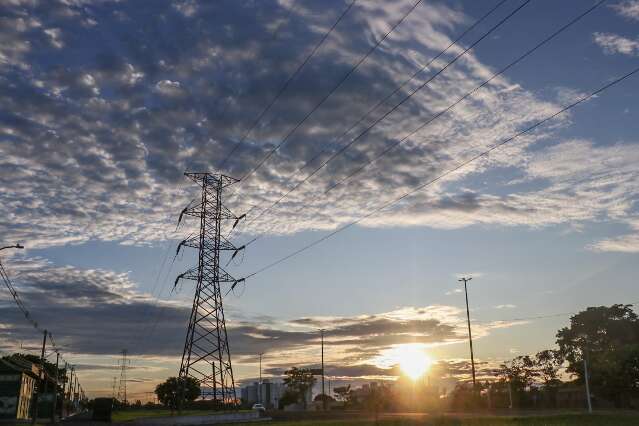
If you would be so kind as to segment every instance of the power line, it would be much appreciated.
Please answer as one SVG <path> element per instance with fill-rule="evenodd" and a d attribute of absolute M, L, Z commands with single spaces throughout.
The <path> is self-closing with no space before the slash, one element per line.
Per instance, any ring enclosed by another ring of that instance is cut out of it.
<path fill-rule="evenodd" d="M 434 79 L 442 73 L 449 67 L 497 29 L 528 4 L 532 0 L 526 0 L 515 9 L 503 18 L 469 46 L 451 60 L 442 68 L 405 96 L 388 111 L 378 118 L 355 137 L 351 141 L 341 148 L 325 161 L 301 182 L 285 194 L 271 206 L 266 210 L 270 210 L 292 192 L 298 188 L 330 162 L 343 153 L 365 135 L 374 127 L 391 114 L 418 92 L 428 85 Z M 264 234 L 260 234 L 249 241 L 244 245 L 247 246 L 258 240 Z M 431 62 L 444 53 L 456 42 L 453 43 L 443 51 L 435 58 Z M 309 203 L 305 203 L 298 211 L 307 207 Z M 258 217 L 265 213 L 263 211 Z"/>
<path fill-rule="evenodd" d="M 385 33 L 383 37 L 376 42 L 351 68 L 347 73 L 345 73 L 335 86 L 304 116 L 302 120 L 297 123 L 275 147 L 248 173 L 240 180 L 244 181 L 258 170 L 274 153 L 278 151 L 280 147 L 284 145 L 293 134 L 326 102 L 359 67 L 394 31 L 422 2 L 422 0 L 417 0 L 407 12 Z"/>
<path fill-rule="evenodd" d="M 231 150 L 220 164 L 219 168 L 223 167 L 223 166 L 252 132 L 266 114 L 277 101 L 305 66 L 315 54 L 332 32 L 354 5 L 357 0 L 352 0 L 348 6 L 343 11 L 335 22 L 314 47 L 304 60 L 300 63 L 296 69 L 288 78 L 278 91 L 276 95 L 262 111 L 258 115 L 249 128 Z"/>
<path fill-rule="evenodd" d="M 60 360 L 66 363 L 65 358 L 60 353 L 60 349 L 56 344 L 52 333 L 46 329 L 42 329 L 37 321 L 32 316 L 13 285 L 2 263 L 0 261 L 0 276 L 5 284 L 18 308 L 22 313 L 27 321 L 38 331 L 46 335 L 45 342 L 47 338 L 54 352 L 51 352 L 59 355 Z M 43 354 L 46 353 L 46 342 L 42 348 Z M 42 365 L 45 377 L 47 374 L 46 368 Z M 48 355 L 43 358 L 46 359 Z M 77 375 L 76 380 L 77 382 Z"/>
<path fill-rule="evenodd" d="M 503 68 L 481 84 L 470 91 L 449 106 L 432 117 L 424 123 L 394 143 L 390 145 L 376 156 L 339 181 L 329 187 L 324 193 L 325 194 L 331 191 L 354 176 L 358 174 L 367 167 L 410 138 L 434 121 L 451 110 L 460 103 L 488 84 L 497 77 L 501 75 L 540 48 L 567 29 L 593 11 L 607 0 L 601 0 L 573 19 L 530 49 L 514 61 Z"/>
<path fill-rule="evenodd" d="M 447 176 L 461 169 L 471 163 L 487 155 L 523 135 L 528 133 L 567 111 L 616 85 L 639 72 L 639 67 L 615 79 L 587 95 L 580 98 L 576 101 L 558 110 L 552 114 L 530 126 L 499 142 L 488 149 L 464 161 L 434 178 L 413 188 L 399 197 L 383 204 L 379 207 L 352 222 L 345 225 L 293 252 L 265 266 L 246 276 L 245 279 L 250 278 L 275 266 L 313 247 L 339 233 L 355 225 L 379 212 L 384 209 L 401 201 L 411 195 L 437 182 Z"/>
<path fill-rule="evenodd" d="M 456 44 L 467 34 L 508 0 L 502 0 L 464 31 L 443 50 L 412 74 L 409 78 L 405 80 L 390 93 L 380 100 L 363 115 L 359 120 L 340 135 L 327 144 L 321 151 L 309 160 L 293 174 L 293 177 L 311 164 L 325 152 L 327 147 L 342 139 L 360 124 L 378 108 L 400 91 L 426 69 L 435 61 Z M 306 182 L 324 167 L 331 161 L 346 150 L 353 142 L 352 140 L 350 144 L 340 149 L 309 174 L 305 178 L 268 207 L 264 209 L 256 216 L 247 222 L 245 226 L 249 225 L 276 206 L 285 198 Z"/>
<path fill-rule="evenodd" d="M 332 185 L 320 195 L 325 195 L 352 177 L 359 173 L 369 165 L 373 163 L 399 145 L 420 131 L 431 123 L 451 110 L 460 103 L 469 97 L 514 66 L 543 46 L 593 11 L 607 0 L 600 0 L 600 1 L 564 25 L 513 61 L 494 74 L 482 83 L 468 92 L 446 108 L 436 114 L 399 140 L 392 144 L 370 160 L 342 179 Z M 323 163 L 320 168 L 325 166 L 329 162 L 355 142 L 357 137 L 328 160 Z M 244 244 L 248 246 L 263 236 L 263 233 Z M 298 212 L 302 210 L 310 205 L 310 201 L 301 206 Z M 281 201 L 282 198 L 276 202 Z M 314 201 L 316 197 L 311 201 Z"/>
<path fill-rule="evenodd" d="M 505 319 L 483 320 L 473 320 L 472 323 L 491 323 L 512 322 L 529 321 L 533 320 L 546 319 L 564 316 L 575 315 L 580 312 L 561 312 L 563 313 L 558 313 L 542 315 L 515 318 Z M 639 304 L 639 301 L 633 301 L 635 302 L 625 303 L 628 305 L 632 305 Z"/>
<path fill-rule="evenodd" d="M 272 32 L 271 37 L 268 43 L 275 41 L 278 37 L 282 28 L 284 27 L 286 23 L 290 22 L 290 18 L 296 6 L 297 0 L 293 0 L 291 4 L 287 9 L 287 11 L 283 20 Z M 224 118 L 229 108 L 229 102 L 223 110 L 220 115 L 220 119 Z M 219 169 L 224 165 L 230 156 L 231 156 L 232 152 L 227 156 L 223 160 L 218 166 Z M 230 94 L 233 95 L 233 93 Z"/>

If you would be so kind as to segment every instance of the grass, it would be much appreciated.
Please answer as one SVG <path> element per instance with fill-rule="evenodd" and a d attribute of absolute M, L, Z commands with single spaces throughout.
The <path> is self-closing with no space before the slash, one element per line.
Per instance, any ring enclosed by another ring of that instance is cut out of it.
<path fill-rule="evenodd" d="M 172 415 L 171 411 L 167 409 L 126 409 L 128 410 L 114 411 L 112 415 L 112 422 L 124 422 L 142 418 L 164 417 L 168 417 Z M 210 415 L 223 413 L 223 411 L 201 410 L 183 410 L 181 414 L 183 416 Z M 177 411 L 172 414 L 177 415 Z"/>
<path fill-rule="evenodd" d="M 570 415 L 511 417 L 485 417 L 471 418 L 443 417 L 419 419 L 381 419 L 377 424 L 381 426 L 605 426 L 639 426 L 639 416 L 618 414 L 596 414 L 590 415 L 576 414 Z M 356 426 L 375 425 L 374 420 L 307 420 L 305 421 L 294 421 L 272 422 L 266 423 L 270 426 L 309 426 L 313 425 L 324 426 Z"/>

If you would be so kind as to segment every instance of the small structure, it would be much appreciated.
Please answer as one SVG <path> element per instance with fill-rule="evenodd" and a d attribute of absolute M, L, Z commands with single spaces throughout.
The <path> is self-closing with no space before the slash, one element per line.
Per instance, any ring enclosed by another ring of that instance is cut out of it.
<path fill-rule="evenodd" d="M 111 422 L 112 417 L 113 403 L 113 398 L 95 398 L 94 401 L 92 420 L 100 421 Z"/>
<path fill-rule="evenodd" d="M 21 420 L 30 418 L 31 404 L 36 385 L 39 372 L 38 366 L 24 359 L 15 356 L 0 359 L 0 419 L 4 419 Z"/>

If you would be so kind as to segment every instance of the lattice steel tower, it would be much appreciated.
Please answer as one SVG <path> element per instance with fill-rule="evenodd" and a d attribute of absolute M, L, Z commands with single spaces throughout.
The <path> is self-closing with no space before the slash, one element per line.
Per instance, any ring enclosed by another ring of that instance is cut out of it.
<path fill-rule="evenodd" d="M 198 249 L 198 265 L 177 277 L 176 284 L 180 278 L 193 280 L 197 282 L 183 353 L 179 375 L 180 379 L 192 377 L 199 381 L 202 392 L 202 398 L 215 400 L 224 405 L 237 404 L 237 399 L 234 381 L 222 300 L 221 283 L 237 283 L 220 265 L 220 251 L 236 251 L 236 249 L 221 233 L 223 221 L 239 219 L 221 204 L 223 189 L 239 181 L 225 175 L 206 173 L 188 173 L 184 174 L 201 187 L 201 199 L 199 203 L 185 208 L 180 216 L 180 221 L 183 215 L 199 218 L 200 224 L 199 235 L 183 240 L 178 247 L 178 252 L 182 246 Z"/>

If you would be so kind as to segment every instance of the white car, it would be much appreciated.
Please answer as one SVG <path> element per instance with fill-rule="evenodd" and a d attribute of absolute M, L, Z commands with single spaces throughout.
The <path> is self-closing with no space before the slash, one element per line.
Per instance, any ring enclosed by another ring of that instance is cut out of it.
<path fill-rule="evenodd" d="M 252 407 L 252 410 L 255 410 L 259 412 L 265 412 L 266 410 L 266 409 L 263 405 L 259 403 L 255 403 Z"/>

